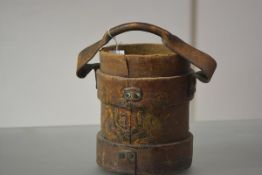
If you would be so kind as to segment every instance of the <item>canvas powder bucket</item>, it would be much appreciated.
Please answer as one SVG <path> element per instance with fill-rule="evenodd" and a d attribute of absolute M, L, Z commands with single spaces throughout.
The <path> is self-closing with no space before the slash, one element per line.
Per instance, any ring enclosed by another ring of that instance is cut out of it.
<path fill-rule="evenodd" d="M 187 44 L 174 35 L 163 29 L 154 25 L 143 23 L 126 23 L 110 29 L 101 40 L 83 50 L 79 55 L 77 71 L 77 76 L 81 78 L 85 77 L 90 71 L 94 69 L 96 73 L 97 89 L 97 93 L 101 103 L 101 130 L 97 135 L 97 163 L 102 167 L 110 171 L 128 174 L 163 174 L 190 167 L 192 161 L 193 141 L 193 137 L 189 130 L 189 102 L 193 97 L 195 92 L 196 78 L 205 83 L 209 82 L 216 68 L 216 61 L 208 55 Z M 118 49 L 124 51 L 124 54 L 115 53 L 115 46 L 103 47 L 106 44 L 115 36 L 121 33 L 132 30 L 139 30 L 149 32 L 157 35 L 162 38 L 163 44 L 133 44 L 119 45 Z M 89 62 L 100 49 L 100 63 L 88 64 Z M 190 64 L 194 65 L 201 70 L 196 72 L 191 69 Z"/>

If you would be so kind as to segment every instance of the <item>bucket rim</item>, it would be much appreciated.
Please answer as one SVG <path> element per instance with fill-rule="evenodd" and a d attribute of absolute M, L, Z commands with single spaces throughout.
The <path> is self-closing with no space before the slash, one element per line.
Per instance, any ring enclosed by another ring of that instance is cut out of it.
<path fill-rule="evenodd" d="M 168 56 L 166 57 L 175 56 L 179 55 L 177 54 L 162 44 L 160 43 L 133 43 L 129 44 L 119 44 L 118 46 L 118 50 L 123 50 L 124 47 L 126 52 L 128 47 L 129 50 L 130 48 L 134 49 L 134 47 L 143 47 L 144 51 L 149 53 L 141 53 L 142 51 L 141 50 L 136 53 L 131 53 L 127 52 L 124 54 L 117 54 L 110 51 L 114 51 L 116 47 L 116 45 L 109 45 L 104 47 L 99 50 L 100 54 L 100 55 L 104 55 L 120 57 L 126 56 L 131 57 L 135 56 L 135 57 L 139 56 L 140 57 L 153 57 L 155 56 L 160 57 L 158 56 L 163 57 Z M 157 51 L 155 51 L 151 53 L 149 52 L 154 50 L 152 47 L 158 48 L 159 53 L 154 53 Z M 148 49 L 150 50 L 147 50 Z"/>

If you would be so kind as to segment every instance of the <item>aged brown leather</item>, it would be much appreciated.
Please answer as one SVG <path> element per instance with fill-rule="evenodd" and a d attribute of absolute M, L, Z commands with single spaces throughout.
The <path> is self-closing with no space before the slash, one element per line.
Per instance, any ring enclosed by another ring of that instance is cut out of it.
<path fill-rule="evenodd" d="M 164 174 L 187 168 L 191 165 L 193 150 L 193 136 L 189 131 L 189 102 L 194 96 L 196 84 L 196 78 L 204 82 L 208 82 L 212 76 L 216 67 L 216 62 L 211 57 L 187 44 L 175 36 L 164 30 L 154 25 L 142 23 L 127 23 L 110 29 L 111 37 L 106 33 L 100 41 L 83 50 L 79 55 L 78 62 L 77 75 L 82 78 L 89 72 L 94 69 L 96 73 L 97 87 L 97 95 L 101 102 L 101 130 L 97 135 L 97 163 L 107 170 L 120 173 L 141 175 L 145 174 L 149 175 Z M 124 55 L 113 53 L 115 46 L 111 46 L 102 48 L 113 36 L 129 30 L 139 30 L 148 31 L 162 37 L 164 44 L 133 44 L 119 45 L 119 49 L 125 51 Z M 100 63 L 87 64 L 100 49 Z M 190 62 L 201 69 L 196 74 L 190 67 Z"/>
<path fill-rule="evenodd" d="M 150 24 L 144 23 L 135 22 L 131 23 L 127 23 L 112 28 L 104 34 L 103 38 L 92 45 L 88 47 L 81 51 L 78 57 L 77 72 L 77 77 L 83 78 L 93 69 L 97 69 L 99 64 L 87 64 L 95 55 L 99 50 L 101 48 L 106 44 L 115 36 L 124 32 L 128 31 L 139 30 L 149 32 L 157 35 L 161 37 L 164 45 L 171 50 L 181 56 L 188 61 L 197 67 L 201 70 L 195 74 L 198 79 L 203 82 L 209 82 L 216 68 L 216 61 L 212 57 L 205 53 L 193 47 L 186 43 L 176 36 L 165 30 L 157 26 Z M 109 34 L 110 31 L 110 36 Z"/>

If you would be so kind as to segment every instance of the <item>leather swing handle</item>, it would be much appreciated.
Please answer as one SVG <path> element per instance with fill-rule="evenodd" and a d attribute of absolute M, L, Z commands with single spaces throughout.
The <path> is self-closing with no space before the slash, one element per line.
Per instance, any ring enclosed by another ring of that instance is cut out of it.
<path fill-rule="evenodd" d="M 166 30 L 154 25 L 146 23 L 134 22 L 126 23 L 112 28 L 104 34 L 103 38 L 95 43 L 86 48 L 79 53 L 77 67 L 77 75 L 79 78 L 83 78 L 93 69 L 99 69 L 99 63 L 91 64 L 87 64 L 96 54 L 99 50 L 101 48 L 111 40 L 115 36 L 124 32 L 137 30 L 149 32 L 159 36 L 162 38 L 162 41 L 165 46 L 191 63 L 201 70 L 197 72 L 196 71 L 195 75 L 199 80 L 206 83 L 209 82 L 216 68 L 216 61 L 212 57 L 205 53 L 197 49 L 186 43 L 176 36 L 167 31 Z"/>

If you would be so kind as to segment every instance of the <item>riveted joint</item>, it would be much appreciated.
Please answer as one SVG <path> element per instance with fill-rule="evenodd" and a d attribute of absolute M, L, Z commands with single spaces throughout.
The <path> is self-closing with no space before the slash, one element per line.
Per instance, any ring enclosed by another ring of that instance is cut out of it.
<path fill-rule="evenodd" d="M 128 150 L 125 150 L 118 153 L 118 159 L 125 160 L 129 160 L 130 162 L 134 162 L 136 159 L 136 153 Z"/>
<path fill-rule="evenodd" d="M 126 87 L 128 88 L 124 88 L 123 93 L 123 98 L 127 101 L 140 101 L 142 98 L 142 92 L 140 88 L 134 87 Z"/>

